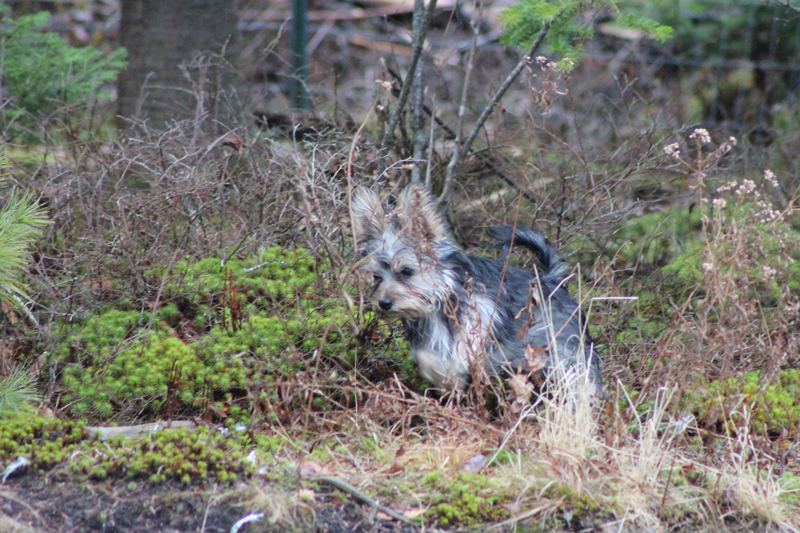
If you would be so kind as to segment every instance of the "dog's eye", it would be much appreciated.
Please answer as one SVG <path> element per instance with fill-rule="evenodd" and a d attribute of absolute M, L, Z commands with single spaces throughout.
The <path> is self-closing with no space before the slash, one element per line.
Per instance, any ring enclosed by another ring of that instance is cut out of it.
<path fill-rule="evenodd" d="M 383 280 L 383 279 L 380 275 L 376 274 L 374 274 L 374 281 L 377 285 L 377 283 L 381 283 Z"/>
<path fill-rule="evenodd" d="M 399 272 L 400 276 L 404 278 L 409 278 L 413 276 L 414 272 L 413 268 L 408 267 L 404 267 L 399 270 Z"/>

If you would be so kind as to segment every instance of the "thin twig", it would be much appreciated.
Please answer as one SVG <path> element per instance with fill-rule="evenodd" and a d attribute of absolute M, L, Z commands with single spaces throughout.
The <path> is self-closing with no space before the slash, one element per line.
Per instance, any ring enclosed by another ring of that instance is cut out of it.
<path fill-rule="evenodd" d="M 324 476 L 315 479 L 316 481 L 323 482 L 351 495 L 358 500 L 398 520 L 408 524 L 413 524 L 415 523 L 392 509 L 382 505 L 378 502 L 363 493 L 351 485 L 335 477 Z"/>
<path fill-rule="evenodd" d="M 668 489 L 670 485 L 675 462 L 677 455 L 673 452 L 672 460 L 669 471 L 668 476 L 664 489 L 663 495 L 662 497 L 658 515 L 662 517 L 662 515 L 668 492 Z"/>
<path fill-rule="evenodd" d="M 494 108 L 517 78 L 531 57 L 534 56 L 549 31 L 550 23 L 545 21 L 538 35 L 528 52 L 520 60 L 514 69 L 504 81 L 492 99 L 483 111 L 463 145 L 456 144 L 456 148 L 446 171 L 445 184 L 439 202 L 443 205 L 449 204 L 454 186 L 454 178 L 460 169 L 475 139 Z"/>
<path fill-rule="evenodd" d="M 483 2 L 481 1 L 479 5 L 479 15 L 478 20 L 472 19 L 471 24 L 473 31 L 473 35 L 470 45 L 464 81 L 459 108 L 456 129 L 455 149 L 454 154 L 458 152 L 460 146 L 461 146 L 463 130 L 463 123 L 466 112 L 466 105 L 471 77 L 474 65 L 474 59 L 477 48 L 477 41 L 479 34 L 479 29 L 482 18 Z"/>
<path fill-rule="evenodd" d="M 423 105 L 422 109 L 428 116 L 434 120 L 436 124 L 444 130 L 446 134 L 446 139 L 454 139 L 456 135 L 455 131 L 446 124 L 442 119 L 437 116 L 429 106 Z M 402 78 L 396 70 L 386 63 L 385 65 L 388 72 L 399 84 L 402 84 Z M 400 88 L 393 86 L 392 91 L 393 96 L 398 97 L 400 93 Z"/>
<path fill-rule="evenodd" d="M 23 500 L 4 490 L 0 490 L 0 498 L 4 498 L 14 502 L 28 509 L 29 512 L 37 518 L 40 522 L 43 521 L 41 516 L 37 510 Z"/>
<path fill-rule="evenodd" d="M 412 90 L 413 94 L 411 106 L 411 121 L 412 151 L 413 165 L 411 175 L 412 184 L 421 182 L 422 172 L 422 167 L 424 160 L 424 153 L 426 141 L 426 133 L 424 129 L 425 122 L 423 118 L 424 92 L 424 58 L 421 57 L 416 66 L 413 79 Z M 424 0 L 415 0 L 414 21 L 414 25 L 417 26 L 424 23 Z"/>
<path fill-rule="evenodd" d="M 425 186 L 430 189 L 431 183 L 431 176 L 433 161 L 433 155 L 435 150 L 434 129 L 435 122 L 439 120 L 434 114 L 430 117 L 434 120 L 430 120 L 429 125 L 428 158 L 426 168 Z M 435 110 L 435 98 L 432 102 L 432 106 Z"/>
<path fill-rule="evenodd" d="M 205 531 L 207 520 L 212 503 L 215 503 L 216 498 L 213 494 L 216 493 L 217 488 L 214 484 L 214 490 L 211 496 L 209 496 L 205 511 L 200 533 L 205 533 Z"/>
<path fill-rule="evenodd" d="M 380 177 L 386 169 L 386 159 L 388 155 L 388 149 L 389 143 L 400 120 L 401 115 L 407 101 L 411 89 L 413 77 L 420 57 L 430 24 L 433 12 L 437 4 L 437 0 L 430 0 L 423 23 L 417 28 L 418 32 L 412 36 L 413 44 L 413 54 L 410 62 L 408 71 L 395 108 L 391 116 L 386 130 L 382 138 L 378 164 L 378 173 Z"/>

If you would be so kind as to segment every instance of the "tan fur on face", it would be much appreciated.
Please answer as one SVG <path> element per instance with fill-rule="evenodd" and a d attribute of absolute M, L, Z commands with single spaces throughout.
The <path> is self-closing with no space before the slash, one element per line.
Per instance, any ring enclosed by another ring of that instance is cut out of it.
<path fill-rule="evenodd" d="M 414 184 L 406 187 L 399 195 L 395 215 L 403 231 L 417 239 L 422 239 L 432 244 L 439 243 L 447 239 L 447 226 L 439 211 L 438 206 L 433 198 L 423 186 Z"/>
<path fill-rule="evenodd" d="M 386 225 L 386 216 L 379 197 L 377 193 L 361 186 L 356 192 L 352 205 L 354 235 L 356 242 L 361 242 L 379 237 L 384 233 Z"/>

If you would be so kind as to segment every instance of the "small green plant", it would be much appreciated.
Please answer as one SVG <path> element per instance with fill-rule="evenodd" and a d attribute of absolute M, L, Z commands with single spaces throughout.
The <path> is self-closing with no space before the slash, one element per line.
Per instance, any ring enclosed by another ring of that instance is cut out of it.
<path fill-rule="evenodd" d="M 5 128 L 18 125 L 29 133 L 36 129 L 37 121 L 50 118 L 60 109 L 75 111 L 74 106 L 86 105 L 92 100 L 109 99 L 111 95 L 100 90 L 102 86 L 115 80 L 119 71 L 125 67 L 126 50 L 119 48 L 106 55 L 92 48 L 77 48 L 69 45 L 55 33 L 41 31 L 50 16 L 46 11 L 33 15 L 25 15 L 16 20 L 6 17 L 1 20 L 5 28 L 0 30 L 0 48 L 3 52 L 2 71 L 2 84 L 11 98 L 10 106 L 4 107 L 0 115 L 3 119 Z"/>
<path fill-rule="evenodd" d="M 11 371 L 8 376 L 0 378 L 0 412 L 5 411 L 9 411 L 14 412 L 18 411 L 29 412 L 33 410 L 33 404 L 40 399 L 36 391 L 36 375 L 20 367 L 17 367 Z"/>
<path fill-rule="evenodd" d="M 31 316 L 23 304 L 28 298 L 23 283 L 18 281 L 28 258 L 28 251 L 49 223 L 46 212 L 38 203 L 32 194 L 27 192 L 20 194 L 14 187 L 0 210 L 0 302 L 6 307 L 18 307 Z M 8 186 L 6 175 L 8 160 L 3 147 L 0 151 L 0 190 Z"/>

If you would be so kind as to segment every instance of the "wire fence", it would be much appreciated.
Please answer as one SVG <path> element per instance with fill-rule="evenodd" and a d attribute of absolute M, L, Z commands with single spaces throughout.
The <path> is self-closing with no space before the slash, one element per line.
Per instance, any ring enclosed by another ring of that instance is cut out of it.
<path fill-rule="evenodd" d="M 698 1 L 676 0 L 671 2 L 641 2 L 642 14 L 671 25 L 675 29 L 674 37 L 668 44 L 659 47 L 643 44 L 626 51 L 621 46 L 616 54 L 603 53 L 595 54 L 598 59 L 611 59 L 638 64 L 642 68 L 659 69 L 658 76 L 686 82 L 685 93 L 704 96 L 704 120 L 746 126 L 768 122 L 772 106 L 778 103 L 796 100 L 800 79 L 800 1 L 711 0 Z"/>

